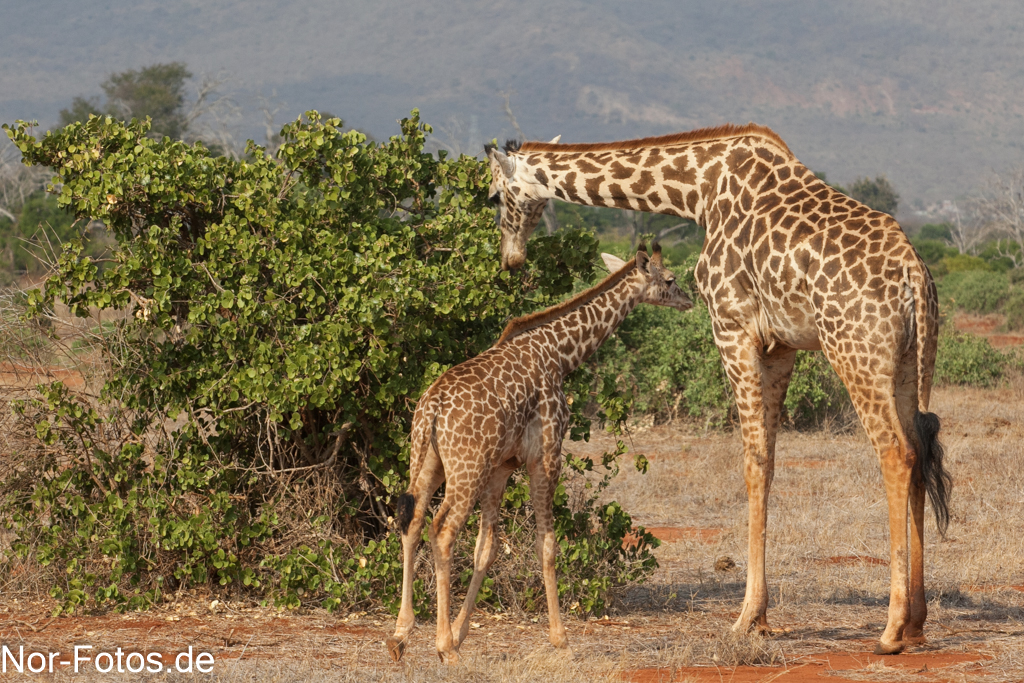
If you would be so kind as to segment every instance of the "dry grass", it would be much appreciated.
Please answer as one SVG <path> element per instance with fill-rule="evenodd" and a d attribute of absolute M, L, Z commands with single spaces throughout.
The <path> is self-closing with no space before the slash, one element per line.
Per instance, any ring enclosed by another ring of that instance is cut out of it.
<path fill-rule="evenodd" d="M 768 620 L 779 631 L 773 639 L 790 656 L 811 651 L 847 649 L 872 643 L 884 627 L 889 588 L 887 511 L 877 459 L 862 430 L 845 433 L 783 433 L 779 439 L 769 516 L 767 570 L 771 596 Z M 988 674 L 1006 670 L 1007 680 L 1024 679 L 1024 664 L 1017 641 L 1024 632 L 1024 538 L 1019 530 L 1024 508 L 1024 381 L 1020 378 L 997 390 L 937 389 L 931 408 L 942 417 L 947 467 L 954 477 L 953 520 L 946 538 L 940 539 L 929 517 L 926 550 L 930 648 L 981 649 L 996 658 L 985 667 Z M 680 616 L 682 630 L 690 634 L 714 623 L 723 626 L 738 614 L 744 590 L 746 547 L 746 494 L 741 472 L 741 442 L 738 434 L 698 433 L 664 426 L 633 435 L 634 447 L 647 453 L 652 463 L 648 476 L 626 471 L 607 492 L 646 526 L 678 526 L 722 529 L 720 534 L 691 535 L 656 551 L 663 568 L 647 586 L 622 592 L 617 608 L 623 613 L 671 612 Z M 738 566 L 727 573 L 714 571 L 717 558 L 731 557 Z M 675 654 L 652 658 L 672 666 Z M 706 663 L 707 656 L 697 656 L 691 663 Z"/>
<path fill-rule="evenodd" d="M 702 680 L 737 666 L 809 668 L 807 657 L 823 653 L 868 653 L 884 627 L 889 590 L 887 509 L 876 457 L 860 428 L 780 434 L 769 516 L 767 568 L 770 591 L 769 621 L 776 630 L 768 639 L 729 631 L 743 598 L 746 562 L 746 494 L 741 472 L 741 445 L 738 433 L 705 432 L 685 424 L 633 431 L 633 448 L 650 457 L 650 473 L 642 476 L 626 466 L 607 492 L 646 527 L 687 527 L 656 551 L 661 567 L 648 584 L 619 591 L 608 620 L 567 619 L 573 659 L 547 646 L 545 614 L 476 615 L 459 667 L 443 668 L 434 656 L 432 622 L 419 625 L 402 666 L 387 662 L 381 642 L 393 627 L 391 614 L 329 615 L 317 609 L 284 616 L 249 605 L 228 616 L 205 614 L 200 606 L 211 598 L 197 593 L 128 620 L 112 613 L 58 620 L 46 627 L 50 605 L 37 589 L 48 581 L 30 580 L 28 568 L 15 566 L 0 582 L 0 643 L 66 650 L 80 641 L 175 651 L 200 644 L 219 657 L 215 673 L 205 681 L 545 681 L 622 680 L 624 673 L 643 668 L 662 669 L 676 680 Z M 928 644 L 912 649 L 930 657 L 981 653 L 983 662 L 947 662 L 924 673 L 899 659 L 858 661 L 816 669 L 834 679 L 883 681 L 924 680 L 1024 681 L 1024 466 L 1024 379 L 1018 378 L 998 390 L 937 389 L 931 407 L 942 418 L 947 467 L 954 477 L 951 526 L 946 540 L 938 538 L 932 521 L 927 522 L 926 575 L 929 603 Z M 578 454 L 599 454 L 612 447 L 610 438 L 596 433 L 590 444 L 566 444 Z M 26 381 L 0 375 L 0 399 L 24 395 Z M 0 450 L 8 455 L 8 412 L 0 409 Z M 54 680 L 106 680 L 98 674 L 77 677 L 59 672 Z M 505 559 L 511 565 L 537 567 L 533 556 Z M 193 680 L 191 674 L 152 675 L 163 681 Z M 716 562 L 725 556 L 736 563 L 732 570 L 715 571 Z M 469 548 L 475 528 L 463 532 Z M 760 669 L 766 677 L 783 669 Z M 68 348 L 87 365 L 80 350 Z"/>

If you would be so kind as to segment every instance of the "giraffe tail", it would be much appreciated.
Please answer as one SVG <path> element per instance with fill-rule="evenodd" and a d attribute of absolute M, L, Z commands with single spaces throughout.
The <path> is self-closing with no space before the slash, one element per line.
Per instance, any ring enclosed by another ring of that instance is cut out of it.
<path fill-rule="evenodd" d="M 938 439 L 941 424 L 938 416 L 928 410 L 937 347 L 938 325 L 937 297 L 934 283 L 924 265 L 919 260 L 917 268 L 910 269 L 908 276 L 914 302 L 915 331 L 917 352 L 918 404 L 913 420 L 919 451 L 920 473 L 934 512 L 939 533 L 944 537 L 950 521 L 949 507 L 952 487 L 952 477 L 943 467 L 944 450 Z"/>
<path fill-rule="evenodd" d="M 402 534 L 406 534 L 413 517 L 416 503 L 415 498 L 412 493 L 407 492 L 401 495 L 398 499 L 396 505 L 396 512 L 398 524 Z"/>
<path fill-rule="evenodd" d="M 413 490 L 427 454 L 427 449 L 432 447 L 439 456 L 436 434 L 439 404 L 429 389 L 421 400 L 414 415 L 410 459 L 410 485 L 408 490 L 396 500 L 396 517 L 402 534 L 406 533 L 413 518 L 416 505 L 416 499 Z"/>
<path fill-rule="evenodd" d="M 921 451 L 920 455 L 921 473 L 929 499 L 936 517 L 936 522 L 940 535 L 944 537 L 950 521 L 949 505 L 952 486 L 952 477 L 943 467 L 944 450 L 938 439 L 940 424 L 938 416 L 933 413 L 917 411 L 914 417 L 914 426 Z"/>

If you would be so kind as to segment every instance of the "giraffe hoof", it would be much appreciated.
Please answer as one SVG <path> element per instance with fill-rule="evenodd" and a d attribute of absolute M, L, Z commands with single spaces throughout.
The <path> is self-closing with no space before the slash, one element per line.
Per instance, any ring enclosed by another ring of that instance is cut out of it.
<path fill-rule="evenodd" d="M 404 639 L 400 639 L 396 637 L 389 637 L 386 641 L 387 650 L 391 658 L 394 662 L 399 662 L 403 655 L 406 647 L 406 643 Z"/>
<path fill-rule="evenodd" d="M 458 652 L 454 649 L 447 652 L 438 651 L 438 657 L 443 664 L 451 666 L 456 665 L 460 662 L 460 657 Z"/>
<path fill-rule="evenodd" d="M 772 629 L 768 626 L 767 618 L 763 616 L 749 620 L 745 619 L 741 616 L 732 627 L 732 631 L 738 633 L 749 633 L 754 632 L 762 636 L 767 636 L 772 634 Z"/>
<path fill-rule="evenodd" d="M 905 645 L 903 641 L 898 641 L 891 644 L 887 644 L 881 641 L 875 645 L 874 654 L 877 655 L 893 655 L 901 653 L 904 649 Z"/>
<path fill-rule="evenodd" d="M 927 640 L 924 634 L 923 628 L 917 627 L 909 627 L 908 625 L 904 632 L 903 642 L 911 644 L 921 644 L 927 642 Z"/>

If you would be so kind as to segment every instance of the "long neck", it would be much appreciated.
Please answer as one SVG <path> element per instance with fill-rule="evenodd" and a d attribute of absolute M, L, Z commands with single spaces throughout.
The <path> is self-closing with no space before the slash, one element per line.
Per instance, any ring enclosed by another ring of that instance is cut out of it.
<path fill-rule="evenodd" d="M 718 197 L 727 195 L 730 177 L 743 180 L 767 170 L 792 155 L 772 140 L 754 134 L 733 137 L 626 149 L 575 150 L 568 144 L 563 152 L 555 145 L 537 144 L 538 150 L 525 145 L 519 154 L 516 176 L 529 186 L 538 199 L 556 198 L 584 205 L 613 207 L 674 215 L 707 226 Z"/>
<path fill-rule="evenodd" d="M 621 324 L 625 318 L 639 303 L 644 293 L 645 283 L 642 276 L 634 271 L 613 287 L 587 303 L 539 327 L 524 333 L 523 337 L 529 336 L 531 341 L 540 341 L 543 349 L 541 364 L 545 372 L 556 377 L 559 382 L 594 353 Z"/>

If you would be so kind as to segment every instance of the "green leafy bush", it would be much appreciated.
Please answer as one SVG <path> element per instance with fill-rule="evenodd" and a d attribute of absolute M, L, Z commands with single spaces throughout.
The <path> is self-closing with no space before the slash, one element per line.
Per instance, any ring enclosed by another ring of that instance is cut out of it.
<path fill-rule="evenodd" d="M 701 419 L 711 424 L 721 424 L 727 419 L 732 403 L 731 390 L 712 336 L 710 316 L 704 304 L 698 301 L 692 310 L 683 314 L 667 309 L 644 306 L 638 307 L 597 353 L 591 363 L 598 375 L 618 378 L 621 388 L 632 395 L 637 414 L 653 414 L 662 419 L 684 416 Z"/>
<path fill-rule="evenodd" d="M 1010 286 L 1006 274 L 982 270 L 953 271 L 938 284 L 940 299 L 968 312 L 983 314 L 995 312 L 1010 294 Z"/>
<path fill-rule="evenodd" d="M 821 352 L 798 351 L 793 373 L 784 403 L 790 423 L 798 427 L 820 427 L 832 420 L 853 417 L 853 406 L 846 388 L 825 357 Z"/>
<path fill-rule="evenodd" d="M 952 239 L 953 226 L 947 222 L 940 224 L 926 224 L 921 227 L 915 239 L 943 242 L 948 244 Z"/>
<path fill-rule="evenodd" d="M 931 266 L 939 263 L 946 258 L 952 258 L 958 255 L 957 249 L 938 239 L 924 239 L 920 237 L 913 240 L 913 244 L 916 250 L 925 262 Z"/>
<path fill-rule="evenodd" d="M 28 162 L 54 168 L 59 204 L 79 217 L 101 219 L 117 242 L 111 263 L 102 272 L 79 238 L 66 243 L 56 274 L 28 297 L 28 315 L 41 314 L 60 301 L 82 317 L 92 308 L 126 310 L 107 330 L 103 352 L 109 376 L 99 401 L 87 401 L 53 385 L 39 399 L 20 405 L 22 428 L 36 432 L 40 440 L 9 458 L 1 513 L 15 534 L 14 552 L 58 569 L 65 582 L 52 593 L 68 611 L 92 600 L 131 608 L 151 603 L 162 590 L 202 584 L 249 591 L 290 607 L 311 599 L 331 608 L 368 601 L 394 605 L 398 552 L 388 513 L 392 497 L 407 485 L 409 423 L 416 399 L 445 369 L 489 347 L 508 318 L 545 306 L 593 277 L 597 240 L 586 230 L 568 230 L 533 240 L 529 266 L 517 274 L 499 271 L 498 234 L 487 200 L 488 166 L 468 157 L 431 156 L 422 150 L 428 129 L 413 112 L 399 135 L 379 144 L 311 112 L 285 128 L 277 160 L 252 143 L 241 161 L 212 155 L 202 145 L 149 137 L 149 124 L 94 117 L 37 140 L 25 123 L 7 131 Z M 642 544 L 640 558 L 631 558 L 614 535 L 631 524 L 622 510 L 590 508 L 597 522 L 576 525 L 580 543 L 618 544 L 599 575 L 610 578 L 589 598 L 595 606 L 617 576 L 641 577 L 653 561 Z M 574 400 L 573 438 L 586 438 L 590 425 L 583 413 L 593 378 L 584 372 L 566 391 Z M 629 405 L 613 391 L 600 391 L 605 418 L 614 425 Z M 163 428 L 175 420 L 183 426 L 169 433 Z"/>
<path fill-rule="evenodd" d="M 954 254 L 943 258 L 940 263 L 945 269 L 945 273 L 953 273 L 969 271 L 986 271 L 991 270 L 989 263 L 980 257 L 963 254 Z"/>
<path fill-rule="evenodd" d="M 1016 287 L 1011 292 L 1003 306 L 1003 311 L 1006 316 L 1006 327 L 1011 330 L 1019 330 L 1024 329 L 1024 288 L 1020 287 Z"/>
<path fill-rule="evenodd" d="M 934 380 L 938 384 L 988 387 L 996 384 L 1003 376 L 1009 360 L 998 351 L 994 349 L 986 339 L 965 333 L 943 330 L 939 338 Z"/>

